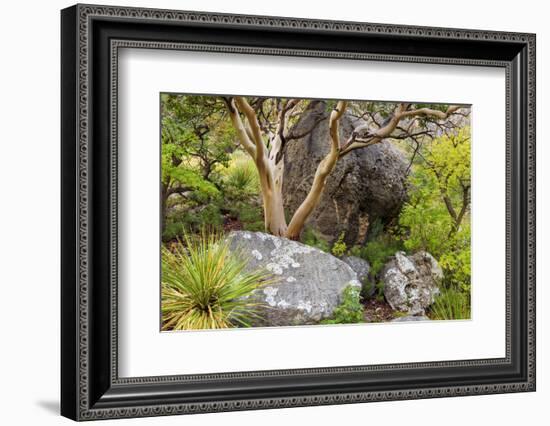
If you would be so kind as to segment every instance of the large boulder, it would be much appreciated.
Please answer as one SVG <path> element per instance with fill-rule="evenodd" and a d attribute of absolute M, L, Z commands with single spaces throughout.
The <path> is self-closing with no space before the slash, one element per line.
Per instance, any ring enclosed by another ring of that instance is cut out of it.
<path fill-rule="evenodd" d="M 381 272 L 380 277 L 383 283 L 384 295 L 387 301 L 393 309 L 405 312 L 409 315 L 423 315 L 426 309 L 434 302 L 434 298 L 439 294 L 439 286 L 443 276 L 442 270 L 432 255 L 424 251 L 422 251 L 410 256 L 406 256 L 404 252 L 397 252 L 393 258 L 385 265 Z"/>
<path fill-rule="evenodd" d="M 234 231 L 229 234 L 231 250 L 239 251 L 249 259 L 247 270 L 251 271 L 264 268 L 272 273 L 277 282 L 258 288 L 251 297 L 261 302 L 259 314 L 263 319 L 256 322 L 254 326 L 281 326 L 314 324 L 323 319 L 331 317 L 335 308 L 341 303 L 343 290 L 349 285 L 360 287 L 356 273 L 345 263 L 333 256 L 317 249 L 297 242 L 259 232 Z"/>
<path fill-rule="evenodd" d="M 406 175 L 407 163 L 403 154 L 389 142 L 384 142 L 351 152 L 338 161 L 336 166 L 328 178 L 325 189 L 318 205 L 309 218 L 307 224 L 318 230 L 328 239 L 335 240 L 342 231 L 346 231 L 345 240 L 348 245 L 361 244 L 365 241 L 369 225 L 377 219 L 388 221 L 397 216 L 402 205 L 406 198 Z M 293 140 L 285 146 L 283 191 L 285 208 L 292 213 L 302 202 L 310 189 L 317 166 L 327 153 L 330 147 L 328 115 L 326 103 L 322 101 L 312 101 L 297 123 L 291 130 L 291 134 L 299 135 L 304 133 L 318 122 L 313 131 L 300 139 Z M 365 122 L 345 113 L 340 120 L 340 132 L 342 140 L 348 138 L 353 129 Z"/>

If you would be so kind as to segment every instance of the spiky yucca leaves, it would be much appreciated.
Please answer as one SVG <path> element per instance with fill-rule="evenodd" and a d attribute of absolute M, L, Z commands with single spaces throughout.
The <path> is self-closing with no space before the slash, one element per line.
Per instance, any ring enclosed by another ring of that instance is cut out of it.
<path fill-rule="evenodd" d="M 181 242 L 171 246 L 171 251 L 163 246 L 161 259 L 162 269 L 162 330 L 214 329 L 236 327 L 248 327 L 253 319 L 258 317 L 258 303 L 251 301 L 248 297 L 259 286 L 272 282 L 271 275 L 266 271 L 245 272 L 246 260 L 242 253 L 229 250 L 229 243 L 216 234 L 203 232 L 200 237 L 195 238 L 185 235 L 185 245 Z"/>
<path fill-rule="evenodd" d="M 227 190 L 234 192 L 233 196 L 237 196 L 246 197 L 252 195 L 256 195 L 260 193 L 260 188 L 258 172 L 253 160 L 242 154 L 234 153 L 230 162 L 227 168 L 223 170 L 224 179 L 227 185 Z"/>

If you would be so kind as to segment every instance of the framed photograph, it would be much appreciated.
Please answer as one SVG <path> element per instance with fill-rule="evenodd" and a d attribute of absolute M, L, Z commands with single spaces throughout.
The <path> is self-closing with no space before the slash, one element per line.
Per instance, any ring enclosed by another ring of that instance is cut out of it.
<path fill-rule="evenodd" d="M 84 420 L 535 391 L 535 35 L 531 34 L 87 5 L 76 5 L 61 11 L 62 91 L 62 277 L 61 290 L 62 342 L 61 413 L 73 420 Z"/>

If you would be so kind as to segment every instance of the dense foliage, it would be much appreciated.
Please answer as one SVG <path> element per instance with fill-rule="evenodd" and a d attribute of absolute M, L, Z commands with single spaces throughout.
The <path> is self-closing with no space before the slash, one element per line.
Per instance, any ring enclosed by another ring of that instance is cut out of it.
<path fill-rule="evenodd" d="M 185 231 L 197 232 L 204 227 L 221 230 L 226 223 L 237 222 L 240 229 L 263 230 L 263 218 L 259 195 L 258 175 L 251 159 L 238 149 L 235 140 L 235 130 L 227 120 L 224 103 L 215 97 L 193 96 L 183 96 L 164 94 L 161 96 L 162 144 L 162 161 L 161 204 L 163 231 L 163 240 L 168 241 L 182 236 Z"/>
<path fill-rule="evenodd" d="M 470 230 L 470 142 L 468 129 L 462 129 L 456 134 L 443 136 L 423 145 L 421 153 L 422 159 L 414 168 L 414 172 L 409 179 L 411 184 L 410 199 L 402 210 L 399 221 L 405 235 L 404 246 L 410 252 L 421 250 L 429 251 L 439 262 L 445 273 L 445 286 L 466 293 L 470 292 Z"/>
<path fill-rule="evenodd" d="M 368 261 L 371 267 L 370 272 L 371 278 L 362 283 L 363 287 L 363 294 L 370 294 L 374 288 L 375 295 L 379 300 L 383 300 L 383 283 L 378 280 L 378 275 L 387 261 L 398 251 L 403 250 L 403 242 L 394 236 L 391 229 L 378 233 L 362 246 L 355 246 L 350 249 L 350 254 L 354 256 L 360 257 Z"/>

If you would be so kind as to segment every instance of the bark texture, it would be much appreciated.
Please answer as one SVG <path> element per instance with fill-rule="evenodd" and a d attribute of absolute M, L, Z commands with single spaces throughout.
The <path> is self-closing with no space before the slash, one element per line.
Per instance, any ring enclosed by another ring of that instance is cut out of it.
<path fill-rule="evenodd" d="M 326 185 L 317 206 L 306 221 L 328 239 L 336 239 L 342 231 L 346 230 L 345 241 L 349 244 L 358 244 L 364 241 L 370 223 L 377 219 L 388 221 L 396 216 L 406 198 L 405 180 L 407 163 L 403 155 L 389 142 L 385 141 L 360 150 L 356 150 L 338 160 L 336 165 L 326 180 Z M 317 167 L 329 150 L 327 142 L 329 129 L 324 121 L 310 134 L 289 144 L 284 155 L 285 163 L 283 185 L 285 207 L 287 211 L 295 211 L 305 198 L 310 190 Z M 324 102 L 317 102 L 304 112 L 300 120 L 292 131 L 298 133 L 303 129 L 310 128 L 312 123 L 324 118 L 329 119 Z M 360 121 L 346 114 L 340 118 L 340 140 L 347 140 Z"/>
<path fill-rule="evenodd" d="M 296 98 L 277 103 L 277 122 L 274 130 L 258 120 L 258 110 L 252 107 L 243 96 L 224 98 L 232 122 L 241 145 L 254 160 L 258 172 L 263 200 L 265 223 L 265 229 L 273 235 L 286 237 L 294 240 L 299 238 L 304 226 L 318 206 L 327 186 L 327 180 L 334 170 L 338 162 L 351 153 L 359 149 L 381 144 L 384 139 L 390 137 L 402 121 L 419 116 L 430 116 L 443 120 L 458 110 L 459 106 L 450 106 L 445 112 L 423 108 L 409 111 L 410 104 L 400 103 L 382 126 L 372 129 L 370 124 L 359 120 L 350 123 L 349 135 L 341 135 L 340 122 L 346 113 L 347 101 L 339 101 L 328 116 L 328 133 L 319 136 L 319 143 L 326 146 L 311 179 L 306 194 L 296 208 L 287 226 L 283 201 L 285 163 L 284 159 L 289 140 L 310 137 L 315 130 L 322 127 L 320 123 L 327 117 L 318 117 L 303 129 L 288 129 L 289 118 L 299 102 Z M 358 219 L 362 222 L 359 227 L 366 230 L 370 219 L 367 217 Z M 351 191 L 359 198 L 366 195 L 355 188 Z M 319 101 L 312 101 L 310 107 L 320 105 L 325 109 L 326 105 Z M 375 171 L 387 165 L 381 164 L 373 167 Z M 350 212 L 343 212 L 347 221 L 350 216 Z M 382 191 L 391 191 L 394 189 L 386 187 Z M 333 211 L 333 214 L 340 215 L 340 211 Z M 387 161 L 381 157 L 379 161 Z"/>

